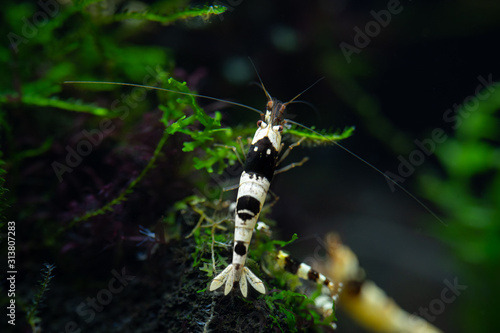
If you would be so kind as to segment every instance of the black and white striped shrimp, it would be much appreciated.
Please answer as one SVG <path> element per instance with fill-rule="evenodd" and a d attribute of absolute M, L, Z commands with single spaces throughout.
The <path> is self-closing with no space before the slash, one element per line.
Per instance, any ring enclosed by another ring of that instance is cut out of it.
<path fill-rule="evenodd" d="M 342 285 L 337 283 L 337 284 L 333 282 L 324 275 L 316 271 L 310 266 L 304 263 L 299 262 L 291 258 L 289 254 L 281 250 L 279 250 L 276 258 L 278 266 L 291 273 L 296 275 L 300 278 L 305 280 L 309 280 L 321 285 L 323 285 L 328 288 L 333 299 L 336 300 Z"/>
<path fill-rule="evenodd" d="M 261 293 L 265 293 L 265 288 L 263 282 L 245 266 L 249 246 L 255 226 L 264 203 L 275 171 L 281 149 L 281 135 L 284 123 L 283 116 L 287 104 L 291 102 L 284 103 L 269 97 L 264 118 L 257 123 L 257 129 L 251 144 L 240 180 L 236 203 L 233 257 L 232 263 L 214 278 L 209 288 L 211 292 L 225 284 L 224 294 L 227 295 L 238 282 L 243 296 L 247 297 L 247 279 L 251 286 Z"/>
<path fill-rule="evenodd" d="M 308 88 L 287 102 L 283 103 L 269 95 L 261 81 L 261 85 L 268 99 L 264 120 L 257 121 L 257 128 L 251 144 L 240 180 L 236 204 L 234 242 L 232 263 L 213 279 L 208 290 L 213 291 L 225 284 L 224 292 L 226 296 L 238 283 L 242 294 L 245 298 L 248 292 L 247 280 L 254 289 L 261 293 L 265 294 L 265 288 L 263 283 L 245 264 L 252 235 L 259 216 L 265 201 L 271 182 L 276 170 L 281 149 L 281 135 L 283 131 L 283 125 L 288 121 L 284 119 L 284 113 L 287 106 L 313 85 Z"/>
<path fill-rule="evenodd" d="M 304 128 L 314 134 L 323 141 L 334 144 L 369 166 L 411 197 L 440 221 L 439 217 L 417 198 L 395 181 L 378 169 L 334 140 L 324 136 L 312 129 L 290 120 L 283 118 L 286 107 L 307 90 L 312 87 L 315 83 L 289 101 L 284 103 L 270 96 L 261 81 L 261 85 L 268 99 L 265 113 L 245 105 L 208 96 L 137 84 L 108 82 L 69 81 L 65 83 L 83 83 L 121 85 L 146 88 L 220 101 L 249 109 L 263 115 L 264 119 L 257 122 L 257 126 L 240 180 L 236 203 L 233 257 L 232 263 L 225 268 L 220 274 L 215 277 L 209 287 L 209 291 L 213 291 L 225 284 L 224 294 L 227 295 L 238 283 L 242 294 L 245 298 L 248 293 L 247 280 L 259 293 L 265 293 L 265 288 L 263 282 L 245 266 L 249 246 L 254 228 L 267 195 L 273 175 L 275 174 L 281 149 L 281 136 L 285 123 L 294 124 Z M 286 156 L 288 152 L 285 152 L 282 157 Z"/>
<path fill-rule="evenodd" d="M 233 257 L 232 263 L 213 279 L 208 290 L 213 291 L 225 284 L 224 294 L 227 295 L 238 283 L 242 294 L 245 298 L 248 293 L 247 282 L 260 293 L 265 293 L 265 288 L 263 282 L 245 266 L 249 246 L 254 229 L 268 193 L 271 182 L 279 163 L 278 159 L 282 146 L 281 142 L 283 127 L 286 122 L 298 124 L 284 118 L 285 108 L 317 82 L 318 80 L 302 92 L 289 101 L 284 103 L 270 96 L 261 80 L 261 86 L 265 93 L 268 100 L 265 113 L 245 105 L 208 96 L 176 91 L 167 89 L 126 83 L 102 82 L 68 81 L 65 83 L 94 83 L 131 86 L 148 88 L 215 100 L 224 102 L 256 111 L 262 115 L 264 119 L 257 122 L 257 128 L 247 155 L 244 170 L 240 178 L 236 203 Z M 286 157 L 287 151 L 282 157 Z"/>

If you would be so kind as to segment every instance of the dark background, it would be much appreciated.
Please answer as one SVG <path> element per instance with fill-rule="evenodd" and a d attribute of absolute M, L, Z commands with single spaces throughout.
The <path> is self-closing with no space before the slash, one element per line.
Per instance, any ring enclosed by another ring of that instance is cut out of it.
<path fill-rule="evenodd" d="M 357 27 L 364 31 L 366 24 L 374 20 L 371 11 L 387 11 L 388 1 L 240 1 L 219 2 L 230 7 L 222 16 L 212 16 L 208 20 L 190 19 L 166 26 L 154 22 L 126 38 L 128 45 L 164 47 L 174 61 L 174 77 L 187 81 L 189 86 L 201 94 L 237 101 L 262 110 L 267 100 L 260 88 L 250 83 L 258 81 L 251 59 L 270 94 L 284 101 L 291 99 L 321 77 L 325 78 L 299 97 L 313 106 L 292 103 L 288 110 L 297 122 L 320 129 L 333 130 L 355 125 L 354 136 L 340 143 L 382 172 L 397 172 L 401 157 L 406 158 L 417 148 L 412 141 L 428 139 L 433 129 L 441 128 L 450 136 L 454 135 L 452 124 L 443 120 L 445 111 L 475 94 L 479 75 L 498 81 L 500 72 L 498 42 L 500 31 L 500 3 L 493 1 L 400 1 L 401 13 L 391 15 L 391 21 L 348 62 L 339 46 L 343 42 L 353 45 Z M 447 226 L 440 222 L 417 201 L 399 189 L 393 192 L 384 177 L 373 168 L 338 147 L 332 146 L 296 148 L 284 164 L 298 161 L 304 156 L 311 158 L 306 164 L 276 177 L 271 189 L 280 197 L 270 216 L 278 222 L 277 233 L 280 239 L 288 239 L 296 232 L 300 238 L 288 248 L 294 256 L 309 263 L 321 263 L 325 255 L 320 241 L 327 232 L 335 231 L 357 255 L 368 276 L 409 313 L 417 312 L 441 296 L 445 280 L 466 284 L 468 289 L 431 322 L 446 332 L 468 332 L 471 328 L 463 325 L 472 311 L 480 318 L 482 313 L 493 313 L 491 308 L 468 307 L 467 297 L 473 298 L 479 305 L 484 294 L 476 291 L 482 279 L 469 280 L 465 272 L 475 269 L 461 264 L 461 260 L 439 236 L 452 233 L 454 226 L 445 213 L 424 195 L 424 176 L 445 173 L 434 155 L 429 156 L 402 185 L 432 210 Z M 55 192 L 63 195 L 52 197 L 44 194 L 43 187 L 58 187 L 47 162 L 64 159 L 63 141 L 56 156 L 54 147 L 44 161 L 46 170 L 40 173 L 35 162 L 30 170 L 25 164 L 17 176 L 36 173 L 36 182 L 28 177 L 20 181 L 15 219 L 27 222 L 27 230 L 40 221 L 66 222 L 72 207 L 96 208 L 84 200 L 99 192 L 111 195 L 104 189 L 95 190 L 90 183 L 79 179 L 83 189 L 74 193 L 63 187 L 72 187 L 65 181 Z M 99 242 L 106 236 L 82 234 L 70 232 L 68 244 L 87 242 L 82 252 L 91 257 L 105 253 L 115 260 Z M 255 124 L 256 114 L 244 109 L 223 107 L 224 125 Z M 86 267 L 75 260 L 70 268 L 81 274 L 94 270 L 106 280 L 110 272 L 92 261 Z M 36 122 L 26 121 L 32 114 L 22 116 L 23 125 L 14 124 L 20 135 L 16 140 L 22 141 L 28 131 L 30 141 Z M 362 331 L 339 312 L 339 332 L 358 332 Z M 94 154 L 85 163 L 98 165 L 108 157 L 109 140 L 101 146 L 103 153 Z M 66 130 L 69 136 L 79 132 L 86 120 L 64 114 L 64 119 L 76 125 Z M 10 76 L 23 67 L 22 58 L 11 57 L 5 65 Z M 154 147 L 157 138 L 140 136 L 150 128 L 145 124 L 136 141 Z M 37 252 L 36 262 L 59 255 L 54 248 Z M 109 178 L 130 176 L 113 170 L 96 168 L 97 175 L 105 174 Z M 157 214 L 144 211 L 138 200 L 137 215 L 143 220 L 158 218 Z M 30 238 L 21 255 L 27 256 L 37 239 L 25 231 Z M 110 80 L 109 72 L 94 72 L 90 77 L 97 80 Z M 34 204 L 43 207 L 36 216 L 22 206 Z M 113 23 L 101 30 L 111 34 L 122 23 Z M 39 273 L 33 263 L 29 279 L 35 280 Z M 7 91 L 16 90 L 8 75 L 1 82 L 8 81 Z M 62 96 L 71 97 L 76 91 L 66 87 Z M 486 327 L 495 320 L 486 315 L 483 319 Z M 164 209 L 169 203 L 157 203 L 156 209 Z M 83 80 L 87 77 L 64 77 L 69 80 Z M 8 171 L 16 176 L 15 162 Z M 81 59 L 75 56 L 75 65 L 82 66 Z M 117 2 L 117 11 L 127 2 Z M 33 50 L 33 59 L 43 52 Z M 169 186 L 170 178 L 158 184 Z M 55 63 L 67 59 L 46 59 Z M 213 102 L 199 102 L 210 108 Z M 193 1 L 192 6 L 207 4 Z"/>
<path fill-rule="evenodd" d="M 179 38 L 178 30 L 169 29 L 157 40 L 175 51 L 178 66 L 192 72 L 202 68 L 208 73 L 201 82 L 199 91 L 207 95 L 234 98 L 260 109 L 264 103 L 264 96 L 257 87 L 247 86 L 249 80 L 258 81 L 247 58 L 252 58 L 268 91 L 282 100 L 290 99 L 320 77 L 326 77 L 300 98 L 313 104 L 317 111 L 300 104 L 290 106 L 291 112 L 298 116 L 293 119 L 309 126 L 333 129 L 356 125 L 355 135 L 341 144 L 368 161 L 381 171 L 397 172 L 399 154 L 406 158 L 415 149 L 412 140 L 429 138 L 432 129 L 441 128 L 452 136 L 451 124 L 443 120 L 443 113 L 476 92 L 479 76 L 487 77 L 491 72 L 494 81 L 499 79 L 498 46 L 500 5 L 491 1 L 401 1 L 402 12 L 392 16 L 390 24 L 382 29 L 359 54 L 352 54 L 352 61 L 348 64 L 339 47 L 340 42 L 353 43 L 355 35 L 354 26 L 364 30 L 365 24 L 374 19 L 369 12 L 387 9 L 387 1 L 241 1 L 233 10 L 225 13 L 223 22 L 216 18 L 205 29 L 184 31 L 185 37 Z M 321 247 L 317 239 L 329 231 L 338 231 L 342 238 L 357 254 L 368 275 L 406 310 L 413 314 L 439 296 L 444 287 L 443 280 L 458 277 L 459 283 L 465 283 L 448 248 L 440 243 L 429 230 L 446 228 L 417 202 L 398 189 L 392 193 L 385 179 L 370 168 L 336 146 L 295 150 L 287 162 L 299 160 L 301 155 L 310 156 L 308 164 L 277 177 L 272 189 L 281 197 L 273 212 L 284 239 L 297 232 L 299 239 L 291 248 L 296 257 L 314 262 L 322 259 L 311 255 Z M 406 189 L 418 197 L 445 221 L 439 210 L 419 195 L 418 178 L 430 170 L 440 173 L 439 166 L 432 155 L 403 184 Z M 447 306 L 433 323 L 445 331 L 461 331 L 461 324 L 454 318 L 465 301 L 459 297 L 457 301 Z M 350 331 L 344 320 L 340 325 L 340 331 Z M 370 102 L 372 107 L 362 109 L 361 101 Z M 243 69 L 241 75 L 236 73 L 232 66 Z M 227 76 L 227 70 L 238 80 Z"/>
<path fill-rule="evenodd" d="M 387 9 L 387 1 L 240 1 L 234 9 L 225 13 L 223 22 L 213 17 L 212 23 L 199 30 L 168 29 L 154 40 L 176 51 L 177 65 L 191 73 L 202 68 L 207 73 L 199 85 L 199 92 L 213 96 L 234 98 L 261 109 L 265 102 L 265 96 L 257 87 L 247 86 L 248 81 L 258 81 L 247 58 L 252 58 L 268 91 L 282 100 L 290 99 L 320 77 L 326 77 L 300 98 L 313 104 L 317 112 L 305 105 L 291 105 L 290 111 L 298 116 L 293 119 L 309 126 L 333 129 L 356 125 L 355 135 L 341 143 L 382 171 L 397 172 L 399 154 L 406 158 L 415 148 L 412 140 L 429 138 L 432 129 L 441 128 L 452 136 L 452 124 L 443 120 L 443 113 L 476 92 L 479 76 L 487 77 L 491 72 L 494 81 L 499 79 L 498 46 L 500 5 L 491 1 L 401 1 L 402 12 L 391 17 L 391 22 L 358 54 L 353 54 L 349 64 L 343 56 L 339 44 L 344 41 L 352 45 L 356 33 L 354 27 L 364 30 L 365 24 L 374 19 L 369 12 Z M 299 239 L 292 247 L 293 254 L 301 259 L 322 260 L 311 255 L 321 246 L 317 239 L 330 230 L 339 232 L 344 242 L 354 250 L 370 277 L 411 314 L 440 296 L 444 278 L 465 283 L 448 248 L 440 243 L 429 230 L 449 228 L 438 221 L 417 202 L 398 189 L 392 193 L 385 179 L 370 167 L 337 147 L 296 149 L 287 162 L 299 160 L 303 154 L 311 158 L 307 164 L 277 177 L 272 188 L 281 197 L 272 214 L 277 221 L 284 239 L 297 232 Z M 420 195 L 417 179 L 430 170 L 440 173 L 439 166 L 431 155 L 402 186 L 423 201 L 441 218 L 446 221 L 438 209 Z M 461 331 L 460 324 L 454 319 L 463 300 L 459 298 L 432 322 L 445 331 Z M 344 320 L 340 325 L 340 331 L 350 331 Z M 369 102 L 372 107 L 362 109 L 361 101 Z M 231 66 L 243 69 L 241 74 L 236 73 Z M 227 70 L 238 80 L 228 77 Z"/>

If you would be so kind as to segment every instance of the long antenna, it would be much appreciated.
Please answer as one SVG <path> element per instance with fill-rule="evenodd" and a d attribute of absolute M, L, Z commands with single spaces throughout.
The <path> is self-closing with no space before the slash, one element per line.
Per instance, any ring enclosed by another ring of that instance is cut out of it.
<path fill-rule="evenodd" d="M 261 115 L 264 113 L 257 109 L 237 102 L 234 102 L 204 95 L 192 93 L 182 92 L 175 90 L 144 85 L 129 83 L 114 82 L 98 81 L 64 81 L 63 84 L 95 84 L 116 85 L 129 86 L 133 87 L 137 87 L 155 90 L 167 92 L 171 92 L 179 94 L 184 95 L 203 98 L 207 99 L 221 102 L 237 106 L 248 109 Z"/>
<path fill-rule="evenodd" d="M 310 89 L 319 82 L 325 78 L 323 77 L 321 77 L 301 92 L 298 94 L 293 98 L 289 101 L 283 104 L 286 106 L 292 103 L 300 96 Z"/>
<path fill-rule="evenodd" d="M 261 111 L 252 107 L 236 102 L 229 101 L 209 96 L 192 93 L 182 92 L 175 90 L 131 83 L 110 82 L 104 81 L 64 81 L 63 84 L 95 84 L 118 85 L 145 88 L 160 91 L 171 92 L 189 96 L 204 98 L 229 104 L 247 109 L 255 112 L 261 115 L 264 115 Z M 447 226 L 447 224 L 440 218 L 426 205 L 419 199 L 401 185 L 370 163 L 361 157 L 334 140 L 326 139 L 336 145 L 357 159 L 366 164 L 400 189 L 413 199 L 442 224 Z M 324 137 L 322 134 L 304 125 L 289 119 L 285 119 L 286 123 L 291 123 L 310 131 L 315 134 Z M 299 94 L 289 101 L 284 104 L 285 105 L 291 104 L 297 98 L 324 78 L 320 78 Z M 260 76 L 252 60 L 249 58 L 250 61 L 258 76 L 261 85 L 268 99 L 271 100 L 271 97 L 265 88 Z"/>
<path fill-rule="evenodd" d="M 273 100 L 272 99 L 272 98 L 265 87 L 258 71 L 254 63 L 250 57 L 248 57 L 249 60 L 251 64 L 255 71 L 260 83 L 261 87 L 265 93 L 268 100 L 269 101 Z"/>
<path fill-rule="evenodd" d="M 377 172 L 404 192 L 419 204 L 428 212 L 435 218 L 444 225 L 447 226 L 447 224 L 440 218 L 426 205 L 423 202 L 410 192 L 394 180 L 366 160 L 361 157 L 339 143 L 333 140 L 327 140 L 331 142 L 336 145 L 349 154 L 367 165 Z M 306 126 L 292 120 L 286 119 L 285 122 L 291 123 L 308 130 L 312 132 L 317 135 L 324 137 L 322 134 Z"/>
<path fill-rule="evenodd" d="M 265 93 L 268 100 L 271 100 L 272 98 L 265 87 L 258 71 L 254 63 L 250 57 L 248 57 L 249 60 L 259 80 L 261 87 Z M 320 81 L 324 79 L 324 77 L 321 77 L 293 98 L 284 104 L 285 108 L 288 104 L 290 104 L 300 96 L 310 89 Z"/>

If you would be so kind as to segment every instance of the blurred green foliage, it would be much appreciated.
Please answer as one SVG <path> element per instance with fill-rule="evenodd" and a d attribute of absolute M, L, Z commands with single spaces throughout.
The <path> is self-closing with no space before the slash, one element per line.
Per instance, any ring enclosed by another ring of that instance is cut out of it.
<path fill-rule="evenodd" d="M 484 319 L 495 317 L 498 308 L 496 295 L 500 295 L 500 287 L 498 283 L 500 274 L 500 152 L 498 148 L 500 141 L 500 121 L 498 115 L 500 108 L 500 83 L 495 83 L 479 93 L 486 98 L 474 97 L 477 102 L 475 108 L 465 103 L 456 111 L 458 121 L 454 124 L 455 133 L 436 148 L 436 153 L 443 170 L 442 174 L 421 176 L 421 186 L 427 197 L 433 201 L 446 216 L 447 227 L 434 228 L 437 235 L 455 252 L 458 263 L 462 269 L 461 281 L 469 288 L 463 294 L 464 300 L 461 304 L 466 318 L 463 323 L 466 331 L 494 331 L 497 324 Z"/>
<path fill-rule="evenodd" d="M 137 92 L 142 102 L 129 107 L 134 96 L 123 94 L 120 86 L 105 86 L 117 98 L 111 106 L 101 107 L 92 103 L 103 86 L 85 86 L 85 101 L 75 98 L 75 87 L 63 88 L 63 80 L 109 80 L 161 85 L 163 83 L 173 89 L 189 90 L 184 85 L 168 79 L 168 72 L 172 72 L 174 61 L 167 49 L 156 46 L 137 46 L 127 42 L 131 37 L 148 29 L 148 24 L 154 23 L 170 24 L 176 21 L 200 18 L 205 20 L 224 11 L 224 7 L 204 6 L 197 8 L 189 6 L 188 1 L 178 1 L 174 4 L 169 1 L 158 2 L 152 7 L 123 8 L 118 12 L 118 3 L 102 1 L 80 1 L 60 3 L 56 1 L 48 1 L 37 7 L 35 3 L 6 3 L 3 13 L 4 31 L 9 40 L 9 48 L 1 48 L 2 63 L 7 65 L 0 80 L 0 123 L 2 150 L 8 158 L 5 169 L 20 170 L 27 159 L 40 156 L 50 150 L 55 140 L 59 140 L 72 130 L 71 119 L 54 113 L 55 110 L 85 113 L 106 119 L 130 118 L 126 122 L 130 124 L 152 107 L 151 100 L 141 97 L 146 93 Z M 210 135 L 220 123 L 201 112 L 194 99 L 177 95 L 166 105 L 162 107 L 164 114 L 161 121 L 168 130 L 159 142 L 152 159 L 136 180 L 117 197 L 104 206 L 74 219 L 81 220 L 109 211 L 111 207 L 121 202 L 134 186 L 151 167 L 166 141 L 166 137 L 180 131 L 193 136 L 199 147 L 204 142 L 212 139 Z M 31 140 L 30 145 L 20 145 L 20 141 L 16 134 L 26 135 L 27 127 L 22 125 L 27 116 L 36 126 L 37 133 L 28 133 L 37 136 L 49 135 Z M 18 183 L 22 181 L 14 172 L 9 178 L 11 190 L 9 200 L 16 201 Z M 204 131 L 186 129 L 196 120 L 204 126 Z M 190 105 L 195 111 L 195 115 L 182 118 L 183 110 Z M 224 160 L 223 155 L 212 163 Z M 118 25 L 113 25 L 113 21 L 123 21 Z M 171 100 L 167 97 L 162 97 L 162 101 Z M 2 167 L 2 177 L 6 171 Z M 7 191 L 2 187 L 2 195 Z"/>

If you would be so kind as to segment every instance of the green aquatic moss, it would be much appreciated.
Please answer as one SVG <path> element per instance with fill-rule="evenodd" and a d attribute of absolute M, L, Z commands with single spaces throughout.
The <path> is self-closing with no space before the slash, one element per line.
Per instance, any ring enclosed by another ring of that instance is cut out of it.
<path fill-rule="evenodd" d="M 227 8 L 220 6 L 190 6 L 187 1 L 159 2 L 148 8 L 108 12 L 101 1 L 90 0 L 60 4 L 57 14 L 32 36 L 24 33 L 23 22 L 30 21 L 39 8 L 32 4 L 7 2 L 3 14 L 11 51 L 0 50 L 1 61 L 9 65 L 5 75 L 0 78 L 0 124 L 2 139 L 0 169 L 1 214 L 11 213 L 8 203 L 19 201 L 24 206 L 14 214 L 16 219 L 26 224 L 23 237 L 30 240 L 22 249 L 37 255 L 53 256 L 67 267 L 75 265 L 72 252 L 99 254 L 94 268 L 90 262 L 81 262 L 72 269 L 90 270 L 119 262 L 150 273 L 159 267 L 183 267 L 182 270 L 163 271 L 165 281 L 152 274 L 143 274 L 138 290 L 146 290 L 147 295 L 121 296 L 124 304 L 141 303 L 146 311 L 134 313 L 136 317 L 166 327 L 200 327 L 199 322 L 215 331 L 226 331 L 230 328 L 252 328 L 260 331 L 291 330 L 311 322 L 320 323 L 319 315 L 311 309 L 311 298 L 287 289 L 283 276 L 265 276 L 263 256 L 272 257 L 277 246 L 284 246 L 289 242 L 271 239 L 257 232 L 247 263 L 261 278 L 265 278 L 271 293 L 247 300 L 237 295 L 231 296 L 236 306 L 228 306 L 227 302 L 206 291 L 206 287 L 215 273 L 230 262 L 233 233 L 232 214 L 219 198 L 222 191 L 219 183 L 211 198 L 199 194 L 211 180 L 211 175 L 220 174 L 239 163 L 239 157 L 245 155 L 244 141 L 254 133 L 255 126 L 223 127 L 221 112 L 206 113 L 195 97 L 171 92 L 149 92 L 142 88 L 95 84 L 79 85 L 62 83 L 73 80 L 128 82 L 154 86 L 186 93 L 194 93 L 185 82 L 172 78 L 175 60 L 171 51 L 163 47 L 132 44 L 129 40 L 140 33 L 147 34 L 147 24 L 198 24 L 224 12 Z M 78 291 L 99 278 L 86 272 L 82 282 L 71 276 L 46 298 L 53 267 L 47 264 L 43 272 L 43 280 L 31 306 L 26 308 L 26 323 L 33 329 L 40 323 L 45 331 L 60 330 L 61 322 L 42 320 L 74 294 L 76 305 L 80 301 Z M 82 162 L 56 178 L 50 165 L 67 163 L 67 148 L 74 149 L 90 132 L 100 138 Z M 347 138 L 353 129 L 337 134 L 310 131 L 296 127 L 288 130 L 292 141 L 303 139 L 312 145 Z M 113 331 L 132 317 L 122 310 L 112 328 L 105 321 L 92 324 L 101 327 L 93 331 Z M 144 287 L 149 279 L 162 286 L 161 290 Z M 148 255 L 154 258 L 138 268 L 140 259 Z M 178 316 L 165 318 L 163 311 L 178 311 Z M 43 300 L 48 305 L 42 314 L 38 309 Z M 68 322 L 75 309 L 66 309 Z M 272 226 L 272 222 L 263 211 L 262 218 Z M 180 184 L 178 188 L 164 189 L 176 182 Z M 104 134 L 103 124 L 113 129 Z M 124 163 L 128 173 L 119 174 Z M 136 327 L 142 327 L 144 322 L 138 321 Z M 176 304 L 183 304 L 184 309 L 176 308 Z M 162 179 L 170 179 L 163 187 Z M 134 151 L 126 156 L 126 149 Z"/>
<path fill-rule="evenodd" d="M 26 320 L 30 325 L 33 331 L 36 331 L 40 324 L 39 309 L 44 300 L 46 299 L 47 295 L 46 295 L 50 288 L 49 287 L 51 281 L 54 277 L 53 272 L 56 267 L 52 264 L 45 263 L 41 271 L 41 279 L 39 282 L 39 286 L 38 290 L 33 297 L 32 302 L 29 306 L 26 312 Z"/>

